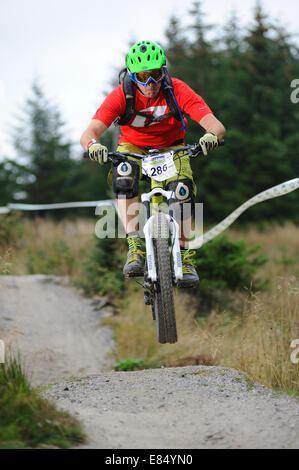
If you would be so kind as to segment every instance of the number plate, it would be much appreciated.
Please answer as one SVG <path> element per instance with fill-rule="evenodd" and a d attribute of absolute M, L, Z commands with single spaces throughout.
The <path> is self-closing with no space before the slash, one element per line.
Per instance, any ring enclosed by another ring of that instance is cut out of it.
<path fill-rule="evenodd" d="M 157 181 L 163 181 L 173 176 L 177 173 L 173 158 L 173 152 L 169 152 L 161 154 L 154 156 L 148 156 L 143 159 L 142 164 L 142 173 Z"/>

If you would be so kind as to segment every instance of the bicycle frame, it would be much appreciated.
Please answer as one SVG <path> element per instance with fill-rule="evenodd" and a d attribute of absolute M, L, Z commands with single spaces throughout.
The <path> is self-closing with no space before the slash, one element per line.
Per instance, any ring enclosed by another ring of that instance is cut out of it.
<path fill-rule="evenodd" d="M 154 228 L 156 216 L 160 210 L 160 206 L 163 201 L 163 197 L 169 201 L 173 195 L 173 192 L 165 190 L 161 184 L 152 179 L 151 182 L 151 192 L 141 194 L 141 200 L 144 206 L 145 212 L 145 219 L 146 221 L 143 229 L 145 238 L 148 275 L 148 279 L 152 282 L 157 282 L 157 271 L 155 263 L 154 248 Z M 169 214 L 165 214 L 165 218 L 167 221 L 167 227 L 162 236 L 168 238 L 170 232 L 171 240 L 171 250 L 170 250 L 173 261 L 174 277 L 175 282 L 183 278 L 181 254 L 179 239 L 179 233 L 180 229 L 179 224 L 174 220 L 172 208 L 170 206 Z M 152 202 L 152 214 L 151 211 L 151 200 Z"/>
<path fill-rule="evenodd" d="M 144 208 L 145 222 L 143 229 L 146 248 L 146 262 L 144 272 L 144 279 L 142 284 L 138 282 L 144 288 L 144 304 L 151 306 L 153 319 L 156 325 L 156 331 L 158 340 L 161 344 L 168 343 L 174 344 L 178 341 L 175 313 L 175 306 L 173 292 L 173 288 L 175 284 L 180 288 L 180 282 L 183 278 L 181 252 L 179 238 L 180 227 L 174 216 L 174 205 L 176 201 L 174 191 L 165 190 L 167 178 L 175 174 L 172 160 L 160 168 L 160 154 L 170 149 L 149 149 L 149 155 L 158 156 L 158 159 L 150 159 L 144 162 L 143 171 L 151 180 L 151 190 L 141 194 L 141 200 Z M 121 161 L 126 161 L 130 159 L 142 160 L 144 155 L 128 152 L 116 152 L 108 152 L 108 158 L 113 164 L 117 164 Z M 173 156 L 185 150 L 190 157 L 195 157 L 203 152 L 199 143 L 194 145 L 180 146 L 172 151 Z M 164 198 L 168 201 L 168 213 L 162 210 L 162 205 Z M 223 141 L 219 141 L 218 145 L 223 145 Z M 83 155 L 88 158 L 88 151 Z"/>
<path fill-rule="evenodd" d="M 141 194 L 141 200 L 145 209 L 145 220 L 144 231 L 146 247 L 146 252 L 148 271 L 148 277 L 151 282 L 157 282 L 157 270 L 155 264 L 153 237 L 154 233 L 154 219 L 160 211 L 160 206 L 164 197 L 169 201 L 173 193 L 164 189 L 164 184 L 151 179 L 151 192 Z M 168 229 L 165 237 L 171 236 L 171 255 L 173 260 L 174 276 L 175 283 L 179 280 L 183 279 L 181 253 L 180 251 L 179 236 L 180 227 L 173 217 L 173 210 L 169 206 L 169 214 L 164 214 L 167 220 Z M 177 152 L 187 151 L 189 157 L 195 157 L 202 153 L 200 144 L 193 144 L 195 145 L 180 146 L 174 150 Z M 113 158 L 119 158 L 119 155 L 126 160 L 129 155 L 133 160 L 142 158 L 142 155 L 126 152 L 109 152 L 110 161 L 113 161 Z M 170 149 L 166 148 L 164 149 L 151 149 L 150 151 L 153 155 Z M 218 142 L 219 146 L 224 144 L 223 140 Z M 84 157 L 88 158 L 88 152 L 84 152 Z M 152 201 L 152 214 L 151 211 L 151 199 Z"/>

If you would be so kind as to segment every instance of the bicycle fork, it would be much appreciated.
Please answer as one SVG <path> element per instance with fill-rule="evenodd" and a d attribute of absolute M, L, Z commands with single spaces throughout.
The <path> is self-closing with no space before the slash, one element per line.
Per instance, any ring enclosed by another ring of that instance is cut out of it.
<path fill-rule="evenodd" d="M 179 225 L 174 218 L 172 209 L 170 208 L 169 214 L 163 213 L 163 224 L 159 228 L 160 233 L 158 233 L 157 228 L 158 226 L 157 221 L 159 210 L 159 205 L 162 199 L 161 196 L 170 199 L 172 195 L 172 191 L 167 191 L 159 187 L 155 187 L 150 192 L 142 194 L 141 198 L 145 211 L 145 219 L 146 221 L 143 229 L 145 238 L 147 269 L 147 280 L 152 283 L 157 283 L 158 278 L 155 260 L 154 239 L 158 236 L 169 239 L 169 234 L 170 232 L 171 240 L 171 247 L 170 252 L 173 262 L 173 274 L 174 282 L 176 283 L 183 278 L 181 254 L 179 239 Z M 151 215 L 150 208 L 150 202 L 153 197 L 153 215 Z"/>

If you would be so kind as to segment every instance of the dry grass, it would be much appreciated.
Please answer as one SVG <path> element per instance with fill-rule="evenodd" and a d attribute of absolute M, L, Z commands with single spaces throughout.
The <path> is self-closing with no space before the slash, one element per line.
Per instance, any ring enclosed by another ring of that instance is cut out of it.
<path fill-rule="evenodd" d="M 245 232 L 230 230 L 229 234 L 232 240 L 246 238 L 250 247 L 261 243 L 261 253 L 269 256 L 269 262 L 260 268 L 258 276 L 269 281 L 268 290 L 249 295 L 238 302 L 238 309 L 222 311 L 214 309 L 206 318 L 201 318 L 195 300 L 184 291 L 177 291 L 175 298 L 179 342 L 173 345 L 162 345 L 157 342 L 151 308 L 144 305 L 142 288 L 131 280 L 126 281 L 128 287 L 126 298 L 117 301 L 121 312 L 112 319 L 117 341 L 115 356 L 117 360 L 126 358 L 146 360 L 147 365 L 152 367 L 161 365 L 170 366 L 193 364 L 215 364 L 241 369 L 263 384 L 285 390 L 299 390 L 298 375 L 299 364 L 291 363 L 290 357 L 292 350 L 290 346 L 292 340 L 299 338 L 299 228 L 290 223 L 280 226 L 272 226 L 262 232 L 253 227 Z M 48 254 L 54 253 L 53 242 L 64 241 L 67 245 L 72 257 L 79 262 L 60 264 L 58 274 L 80 279 L 85 275 L 83 264 L 92 251 L 95 220 L 77 219 L 73 221 L 54 221 L 37 218 L 33 220 L 22 220 L 23 228 L 22 236 L 11 246 L 5 246 L 0 253 L 0 267 L 13 274 L 27 274 L 28 255 L 45 249 Z"/>
<path fill-rule="evenodd" d="M 198 322 L 194 318 L 194 312 L 190 303 L 190 298 L 184 291 L 175 296 L 177 328 L 179 333 L 179 341 L 172 345 L 168 344 L 162 345 L 157 342 L 155 326 L 152 316 L 151 307 L 144 305 L 142 288 L 136 287 L 132 284 L 132 281 L 128 281 L 131 285 L 128 292 L 127 299 L 121 302 L 121 313 L 113 319 L 113 324 L 115 328 L 117 343 L 116 356 L 119 358 L 127 357 L 134 358 L 144 358 L 149 366 L 155 366 L 160 365 L 169 366 L 178 365 L 183 362 L 188 358 L 192 364 L 211 364 L 213 357 L 213 346 L 208 332 L 203 334 L 198 327 Z M 203 336 L 205 336 L 205 346 L 203 354 Z"/>
<path fill-rule="evenodd" d="M 87 257 L 92 247 L 95 221 L 83 219 L 57 221 L 50 219 L 45 219 L 37 217 L 33 219 L 25 219 L 21 222 L 23 227 L 22 235 L 18 241 L 17 247 L 13 247 L 10 251 L 9 261 L 10 265 L 10 273 L 19 275 L 28 274 L 27 264 L 28 256 L 35 254 L 40 250 L 46 252 L 48 256 L 54 255 L 55 248 L 54 244 L 61 241 L 65 242 L 74 258 L 78 261 L 72 269 L 65 263 L 61 263 L 59 267 L 59 275 L 71 276 L 75 275 L 79 277 L 83 275 L 83 268 L 80 260 Z"/>
<path fill-rule="evenodd" d="M 4 252 L 3 256 L 0 256 L 0 274 L 8 274 L 10 270 L 10 266 L 9 259 L 10 253 L 11 252 L 7 251 L 5 252 Z"/>
<path fill-rule="evenodd" d="M 260 275 L 267 279 L 270 283 L 278 277 L 289 277 L 294 275 L 299 280 L 299 227 L 289 222 L 282 225 L 278 225 L 270 226 L 262 232 L 253 227 L 244 233 L 233 230 L 229 232 L 232 240 L 236 240 L 240 238 L 246 238 L 250 246 L 261 244 L 263 254 L 265 254 L 269 257 L 270 261 L 259 270 Z"/>
<path fill-rule="evenodd" d="M 292 340 L 299 338 L 299 228 L 287 223 L 284 227 L 277 226 L 261 233 L 253 229 L 247 233 L 231 232 L 232 239 L 246 238 L 251 246 L 260 243 L 264 254 L 269 256 L 270 262 L 261 268 L 260 275 L 269 281 L 269 288 L 265 291 L 248 295 L 240 305 L 239 312 L 231 311 L 214 311 L 206 318 L 200 318 L 195 303 L 185 291 L 179 291 L 176 295 L 176 312 L 179 341 L 173 345 L 162 345 L 157 343 L 154 323 L 152 319 L 150 307 L 144 307 L 141 288 L 135 287 L 131 281 L 127 300 L 122 302 L 121 314 L 115 318 L 114 323 L 116 329 L 117 347 L 116 354 L 118 358 L 144 358 L 149 366 L 172 366 L 192 364 L 220 365 L 240 369 L 251 375 L 256 380 L 270 387 L 299 392 L 299 365 L 291 362 L 290 357 L 292 350 L 290 346 Z"/>
<path fill-rule="evenodd" d="M 298 364 L 293 364 L 290 359 L 291 352 L 290 345 L 293 339 L 299 338 L 299 284 L 293 276 L 289 278 L 276 278 L 270 292 L 257 293 L 246 305 L 240 319 L 231 322 L 230 330 L 222 337 L 221 346 L 216 359 L 219 364 L 244 370 L 256 380 L 268 386 L 285 390 L 299 390 Z"/>

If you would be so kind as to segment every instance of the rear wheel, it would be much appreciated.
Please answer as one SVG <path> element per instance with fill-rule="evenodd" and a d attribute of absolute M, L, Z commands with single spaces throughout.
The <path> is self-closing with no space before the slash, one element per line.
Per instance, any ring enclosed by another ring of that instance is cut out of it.
<path fill-rule="evenodd" d="M 173 343 L 177 342 L 177 334 L 174 301 L 173 294 L 172 271 L 169 253 L 168 236 L 168 222 L 164 213 L 159 213 L 157 216 L 157 221 L 155 229 L 155 241 L 155 258 L 158 277 L 158 280 L 155 286 L 153 298 L 153 314 L 156 324 L 156 330 L 159 343 Z"/>

